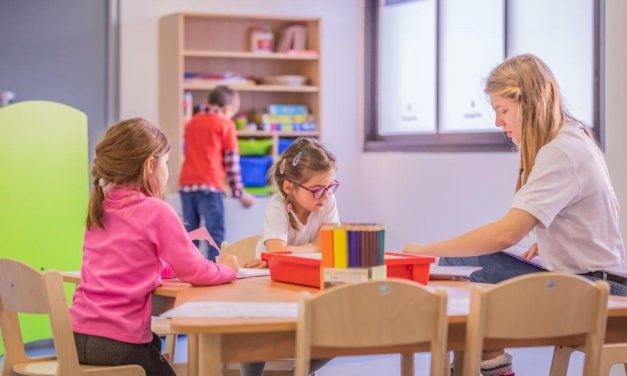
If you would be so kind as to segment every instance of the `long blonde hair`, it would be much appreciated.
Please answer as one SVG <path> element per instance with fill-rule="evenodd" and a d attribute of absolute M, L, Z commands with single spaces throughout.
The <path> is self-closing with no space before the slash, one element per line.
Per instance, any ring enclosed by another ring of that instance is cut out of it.
<path fill-rule="evenodd" d="M 153 163 L 156 168 L 157 159 L 163 156 L 171 149 L 166 137 L 159 129 L 143 118 L 132 118 L 118 123 L 108 129 L 103 139 L 96 145 L 92 171 L 92 190 L 89 205 L 89 210 L 86 220 L 86 225 L 88 229 L 93 225 L 100 228 L 105 228 L 102 220 L 103 214 L 103 204 L 105 197 L 104 187 L 109 186 L 129 184 L 144 194 L 163 198 L 165 194 L 160 186 L 157 173 L 148 174 L 148 164 Z"/>
<path fill-rule="evenodd" d="M 529 54 L 525 54 L 508 59 L 493 70 L 489 76 L 484 91 L 489 95 L 496 95 L 505 97 L 516 101 L 519 106 L 518 116 L 522 116 L 522 123 L 520 147 L 520 172 L 516 187 L 516 192 L 525 184 L 535 163 L 536 156 L 540 149 L 555 138 L 563 124 L 574 119 L 564 106 L 557 81 L 548 66 L 536 56 Z"/>
<path fill-rule="evenodd" d="M 336 159 L 334 155 L 315 139 L 300 137 L 285 150 L 281 156 L 271 168 L 268 172 L 269 179 L 272 183 L 281 193 L 288 204 L 291 204 L 289 196 L 283 189 L 284 182 L 288 181 L 302 184 L 311 178 L 314 173 L 321 172 L 327 172 L 336 168 Z M 291 226 L 296 229 L 297 225 L 292 212 L 288 215 Z"/>

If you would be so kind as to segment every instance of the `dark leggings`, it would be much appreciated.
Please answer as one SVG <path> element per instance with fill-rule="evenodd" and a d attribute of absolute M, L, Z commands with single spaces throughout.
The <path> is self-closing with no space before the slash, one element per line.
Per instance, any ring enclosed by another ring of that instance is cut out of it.
<path fill-rule="evenodd" d="M 141 366 L 145 370 L 146 375 L 155 376 L 177 376 L 169 363 L 161 354 L 161 340 L 154 332 L 152 342 L 141 344 L 135 344 L 123 342 L 104 337 L 74 333 L 74 337 L 80 364 L 112 366 L 136 364 Z"/>
<path fill-rule="evenodd" d="M 241 376 L 262 376 L 264 372 L 265 362 L 245 362 L 240 364 L 240 372 Z M 310 362 L 310 374 L 315 372 L 329 362 L 332 359 L 312 359 Z"/>

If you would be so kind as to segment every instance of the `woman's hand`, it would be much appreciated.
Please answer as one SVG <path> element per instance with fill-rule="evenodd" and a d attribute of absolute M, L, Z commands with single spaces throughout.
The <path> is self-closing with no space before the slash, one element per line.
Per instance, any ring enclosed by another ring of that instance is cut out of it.
<path fill-rule="evenodd" d="M 240 268 L 239 264 L 237 260 L 236 256 L 228 254 L 224 252 L 217 256 L 216 259 L 216 263 L 227 266 L 234 270 L 236 272 L 238 272 Z"/>
<path fill-rule="evenodd" d="M 530 260 L 536 256 L 540 255 L 539 254 L 537 243 L 533 243 L 526 252 L 522 254 L 522 257 L 528 260 Z"/>
<path fill-rule="evenodd" d="M 403 250 L 405 253 L 424 254 L 426 250 L 426 246 L 422 244 L 409 243 L 404 245 Z"/>
<path fill-rule="evenodd" d="M 245 264 L 244 265 L 245 268 L 266 268 L 268 267 L 268 263 L 266 261 L 259 259 L 254 259 Z"/>

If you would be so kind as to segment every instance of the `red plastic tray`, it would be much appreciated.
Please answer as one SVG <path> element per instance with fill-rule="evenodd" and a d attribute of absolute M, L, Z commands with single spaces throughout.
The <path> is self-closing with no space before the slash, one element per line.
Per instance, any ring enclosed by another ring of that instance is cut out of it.
<path fill-rule="evenodd" d="M 271 279 L 276 281 L 285 282 L 314 287 L 320 287 L 321 272 L 320 271 L 321 260 L 317 259 L 293 256 L 290 251 L 280 251 L 278 252 L 265 252 L 261 254 L 262 259 L 267 261 L 270 271 Z M 387 274 L 388 278 L 400 278 L 412 280 L 422 284 L 427 284 L 429 277 L 429 268 L 431 263 L 435 262 L 435 257 L 429 256 L 410 255 L 405 253 L 385 252 L 386 257 L 384 262 L 387 267 Z"/>

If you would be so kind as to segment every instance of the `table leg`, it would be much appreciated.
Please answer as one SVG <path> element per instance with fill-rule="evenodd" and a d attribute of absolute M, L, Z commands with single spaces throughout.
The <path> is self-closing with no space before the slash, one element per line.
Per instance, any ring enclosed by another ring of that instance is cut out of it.
<path fill-rule="evenodd" d="M 198 334 L 189 333 L 187 334 L 188 342 L 188 376 L 198 376 L 199 369 L 199 351 Z"/>
<path fill-rule="evenodd" d="M 199 363 L 199 376 L 222 376 L 222 357 L 221 334 L 210 334 L 199 334 L 199 357 L 198 355 Z"/>

